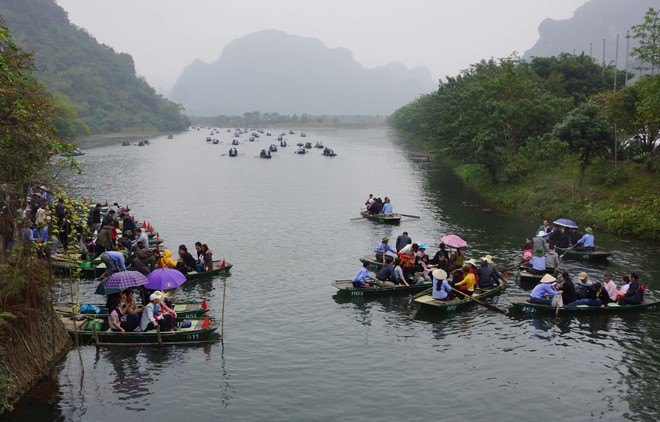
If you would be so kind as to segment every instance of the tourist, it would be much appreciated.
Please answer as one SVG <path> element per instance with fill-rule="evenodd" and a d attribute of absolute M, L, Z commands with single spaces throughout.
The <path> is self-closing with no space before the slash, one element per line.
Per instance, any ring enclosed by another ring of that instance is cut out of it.
<path fill-rule="evenodd" d="M 393 287 L 397 284 L 392 280 L 395 280 L 394 269 L 392 265 L 393 259 L 390 255 L 385 256 L 385 262 L 380 269 L 376 275 L 374 282 L 380 287 Z"/>
<path fill-rule="evenodd" d="M 393 213 L 393 206 L 392 206 L 390 198 L 386 197 L 382 208 L 382 213 L 385 215 L 392 215 Z"/>
<path fill-rule="evenodd" d="M 556 246 L 560 247 L 561 248 L 569 248 L 574 244 L 571 240 L 571 235 L 570 231 L 566 228 L 561 227 L 558 237 L 560 239 L 556 242 Z"/>
<path fill-rule="evenodd" d="M 616 285 L 613 280 L 612 276 L 613 275 L 608 273 L 603 276 L 603 283 L 604 287 L 606 290 L 611 301 L 616 301 L 617 295 L 617 290 Z"/>
<path fill-rule="evenodd" d="M 113 210 L 108 210 L 108 211 L 104 217 L 101 225 L 103 227 L 111 223 L 115 222 L 115 211 Z"/>
<path fill-rule="evenodd" d="M 544 254 L 542 249 L 536 249 L 532 258 L 530 262 L 523 265 L 530 273 L 535 274 L 541 274 L 546 273 L 546 258 Z"/>
<path fill-rule="evenodd" d="M 551 243 L 547 252 L 545 256 L 545 261 L 546 259 L 545 265 L 547 272 L 553 272 L 559 268 L 560 264 L 560 258 L 555 250 L 555 246 Z"/>
<path fill-rule="evenodd" d="M 202 246 L 203 254 L 203 271 L 212 271 L 213 269 L 213 253 L 209 248 L 207 244 L 203 244 Z"/>
<path fill-rule="evenodd" d="M 180 245 L 178 249 L 178 253 L 179 257 L 176 268 L 177 269 L 184 274 L 195 271 L 195 260 L 193 256 L 187 251 L 187 247 L 184 245 Z"/>
<path fill-rule="evenodd" d="M 55 210 L 56 224 L 61 224 L 65 217 L 66 209 L 64 202 L 64 198 L 59 197 L 56 207 L 55 205 Z"/>
<path fill-rule="evenodd" d="M 171 307 L 175 306 L 167 298 L 167 293 L 163 292 L 157 290 L 152 293 L 160 297 L 160 302 L 158 305 L 158 315 L 164 315 L 162 316 L 170 315 L 171 324 L 170 329 L 176 331 L 176 322 L 177 314 Z"/>
<path fill-rule="evenodd" d="M 444 301 L 451 300 L 454 298 L 454 294 L 452 288 L 447 281 L 447 273 L 443 270 L 437 269 L 432 272 L 433 277 L 433 281 L 432 296 L 435 300 Z"/>
<path fill-rule="evenodd" d="M 108 322 L 110 327 L 112 331 L 117 331 L 123 334 L 126 332 L 126 322 L 121 320 L 124 319 L 124 315 L 126 307 L 126 303 L 122 303 L 120 298 L 121 297 L 117 296 L 112 299 L 111 311 L 108 316 Z"/>
<path fill-rule="evenodd" d="M 412 243 L 412 239 L 408 236 L 408 232 L 404 231 L 402 234 L 397 237 L 396 242 L 396 248 L 397 252 L 401 251 L 402 248 L 407 245 Z"/>
<path fill-rule="evenodd" d="M 161 258 L 160 259 L 160 266 L 163 268 L 170 268 L 172 269 L 177 268 L 177 261 L 175 261 L 172 257 L 173 253 L 169 249 L 165 249 Z"/>
<path fill-rule="evenodd" d="M 617 296 L 616 300 L 618 304 L 620 298 L 621 297 L 627 292 L 630 286 L 630 280 L 629 276 L 623 276 L 622 279 L 621 286 L 619 290 L 617 290 Z"/>
<path fill-rule="evenodd" d="M 436 270 L 437 269 L 441 269 L 448 273 L 450 272 L 450 263 L 447 256 L 444 254 L 440 254 L 436 253 L 436 255 L 433 259 L 429 261 L 430 265 L 435 265 Z"/>
<path fill-rule="evenodd" d="M 539 231 L 532 241 L 532 247 L 534 251 L 541 249 L 544 255 L 548 252 L 549 248 L 548 244 L 545 238 L 547 236 L 545 232 L 543 231 Z"/>
<path fill-rule="evenodd" d="M 590 306 L 595 306 L 606 307 L 611 300 L 607 291 L 601 284 L 600 282 L 594 282 L 593 286 L 595 298 L 594 304 Z"/>
<path fill-rule="evenodd" d="M 547 235 L 548 235 L 553 231 L 552 228 L 549 224 L 548 220 L 543 220 L 543 224 L 537 229 L 537 233 L 542 231 Z"/>
<path fill-rule="evenodd" d="M 48 224 L 49 220 L 47 219 L 45 223 L 40 223 L 33 231 L 33 238 L 34 242 L 40 244 L 46 244 L 49 240 Z"/>
<path fill-rule="evenodd" d="M 576 287 L 576 291 L 578 299 L 587 299 L 593 297 L 593 286 L 591 281 L 590 281 L 586 272 L 581 272 L 578 277 L 578 283 Z"/>
<path fill-rule="evenodd" d="M 643 287 L 639 281 L 639 276 L 635 273 L 631 273 L 629 277 L 630 279 L 630 283 L 628 288 L 624 295 L 620 297 L 619 304 L 623 306 L 626 305 L 636 305 L 642 303 L 643 299 Z"/>
<path fill-rule="evenodd" d="M 369 265 L 370 265 L 368 261 L 364 261 L 362 266 L 356 274 L 352 280 L 353 287 L 358 288 L 371 287 L 371 284 L 366 280 L 373 280 L 373 278 L 368 272 Z"/>
<path fill-rule="evenodd" d="M 373 194 L 369 194 L 368 198 L 365 203 L 365 206 L 367 210 L 369 210 L 374 201 Z"/>
<path fill-rule="evenodd" d="M 461 248 L 457 248 L 455 252 L 451 255 L 450 260 L 450 261 L 455 267 L 456 268 L 460 268 L 463 266 L 464 258 L 464 254 Z"/>
<path fill-rule="evenodd" d="M 160 327 L 161 331 L 168 331 L 172 326 L 172 322 L 171 315 L 167 314 L 159 315 L 156 307 L 160 305 L 161 297 L 154 293 L 149 296 L 149 302 L 146 306 L 142 314 L 140 326 L 142 331 L 148 331 L 154 329 L 158 326 Z"/>
<path fill-rule="evenodd" d="M 23 227 L 19 230 L 19 240 L 27 245 L 33 245 L 34 243 L 34 231 L 31 226 L 31 222 L 27 221 L 23 223 Z"/>
<path fill-rule="evenodd" d="M 449 263 L 449 253 L 446 251 L 444 242 L 439 244 L 439 249 L 434 256 L 430 261 L 430 263 L 434 265 L 438 265 L 440 261 L 439 262 L 439 258 L 442 254 L 445 258 L 447 263 Z"/>
<path fill-rule="evenodd" d="M 382 210 L 383 206 L 383 201 L 379 198 L 375 198 L 369 210 L 369 214 L 380 214 Z"/>
<path fill-rule="evenodd" d="M 475 285 L 479 285 L 479 275 L 477 269 L 477 264 L 475 259 L 471 258 L 464 264 L 467 265 L 469 269 L 469 273 L 473 275 L 475 280 Z"/>
<path fill-rule="evenodd" d="M 115 245 L 112 234 L 115 229 L 114 221 L 112 223 L 104 225 L 101 230 L 98 234 L 95 244 L 95 251 L 96 255 L 99 255 L 106 251 L 115 250 Z"/>
<path fill-rule="evenodd" d="M 92 233 L 101 229 L 101 223 L 102 221 L 101 216 L 101 211 L 102 205 L 99 203 L 97 203 L 94 208 L 90 211 L 87 222 L 91 232 Z"/>
<path fill-rule="evenodd" d="M 381 242 L 376 246 L 374 250 L 375 256 L 376 261 L 383 262 L 383 257 L 388 251 L 396 255 L 397 251 L 391 247 L 388 243 L 390 238 L 386 237 L 383 237 Z"/>
<path fill-rule="evenodd" d="M 47 216 L 47 212 L 42 202 L 39 202 L 39 204 L 35 214 L 35 224 L 38 225 L 41 223 L 45 223 L 46 218 Z"/>
<path fill-rule="evenodd" d="M 560 241 L 562 233 L 557 225 L 552 230 L 549 234 L 547 240 L 550 246 L 556 246 Z"/>
<path fill-rule="evenodd" d="M 125 327 L 127 331 L 134 331 L 140 324 L 142 308 L 138 307 L 137 303 L 135 299 L 133 290 L 124 290 L 124 303 L 126 304 L 125 311 L 126 323 Z"/>
<path fill-rule="evenodd" d="M 124 236 L 129 237 L 133 236 L 137 234 L 137 228 L 135 223 L 131 217 L 123 212 L 119 214 L 120 221 L 122 222 L 122 231 Z"/>
<path fill-rule="evenodd" d="M 116 251 L 104 251 L 100 256 L 101 261 L 106 265 L 106 271 L 99 278 L 103 279 L 117 272 L 122 271 L 126 271 L 125 261 L 124 254 Z"/>
<path fill-rule="evenodd" d="M 466 264 L 462 268 L 461 270 L 464 276 L 461 281 L 454 284 L 454 288 L 460 291 L 460 295 L 457 291 L 457 296 L 459 299 L 463 299 L 465 294 L 472 296 L 474 292 L 475 280 L 474 274 L 470 273 L 470 266 Z"/>
<path fill-rule="evenodd" d="M 592 229 L 588 227 L 584 229 L 586 233 L 575 243 L 574 249 L 578 250 L 587 251 L 595 251 L 595 240 Z"/>
<path fill-rule="evenodd" d="M 491 264 L 492 260 L 488 261 L 488 256 L 481 258 L 481 263 L 477 270 L 478 274 L 478 286 L 481 288 L 491 288 L 497 286 L 499 283 L 499 279 L 504 278 L 497 269 L 494 264 L 495 263 Z"/>
<path fill-rule="evenodd" d="M 574 306 L 574 304 L 578 299 L 574 284 L 567 271 L 563 271 L 561 275 L 563 280 L 560 284 L 560 289 L 562 293 L 563 306 Z"/>
<path fill-rule="evenodd" d="M 58 228 L 58 233 L 57 237 L 60 244 L 62 244 L 64 251 L 68 250 L 68 245 L 69 237 L 72 231 L 72 225 L 69 214 L 67 212 L 64 217 L 60 222 Z"/>
<path fill-rule="evenodd" d="M 402 261 L 400 257 L 398 257 L 394 259 L 394 272 L 396 283 L 397 284 L 402 284 L 407 287 L 410 285 L 406 279 L 403 269 L 401 265 Z"/>
<path fill-rule="evenodd" d="M 540 304 L 549 306 L 552 305 L 552 300 L 548 296 L 554 296 L 563 294 L 550 285 L 557 279 L 549 274 L 545 274 L 538 284 L 534 287 L 530 294 L 529 302 L 533 303 Z"/>
<path fill-rule="evenodd" d="M 158 254 L 146 247 L 143 242 L 138 242 L 137 247 L 135 251 L 136 257 L 132 260 L 134 268 L 145 276 L 154 271 L 156 263 L 158 258 Z"/>
<path fill-rule="evenodd" d="M 147 232 L 146 234 L 146 229 L 142 228 L 135 228 L 135 232 L 136 238 L 133 240 L 131 246 L 134 251 L 137 247 L 138 243 L 143 243 L 145 247 L 148 247 L 149 243 L 149 238 Z"/>

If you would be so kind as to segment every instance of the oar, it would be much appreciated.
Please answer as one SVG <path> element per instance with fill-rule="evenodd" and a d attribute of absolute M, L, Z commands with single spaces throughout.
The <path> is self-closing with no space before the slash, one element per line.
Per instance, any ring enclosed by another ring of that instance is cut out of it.
<path fill-rule="evenodd" d="M 577 244 L 575 245 L 573 245 L 570 247 L 559 257 L 560 259 L 564 257 L 568 252 L 574 248 Z"/>
<path fill-rule="evenodd" d="M 351 218 L 350 221 L 360 220 L 364 218 L 365 217 L 360 217 L 356 218 Z"/>
<path fill-rule="evenodd" d="M 406 217 L 419 219 L 421 218 L 420 216 L 410 215 L 406 214 L 398 213 L 398 215 Z"/>
<path fill-rule="evenodd" d="M 493 311 L 506 315 L 506 312 L 492 305 L 483 302 L 456 289 L 452 287 L 452 290 L 462 295 L 466 298 L 470 299 Z"/>
<path fill-rule="evenodd" d="M 415 299 L 416 299 L 422 296 L 427 294 L 427 293 L 433 289 L 433 287 L 431 287 L 417 294 L 412 298 Z"/>

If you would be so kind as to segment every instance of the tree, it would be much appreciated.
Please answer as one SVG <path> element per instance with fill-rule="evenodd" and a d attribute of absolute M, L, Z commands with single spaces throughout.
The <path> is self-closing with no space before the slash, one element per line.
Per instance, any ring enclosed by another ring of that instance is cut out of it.
<path fill-rule="evenodd" d="M 660 11 L 653 8 L 649 8 L 645 15 L 642 23 L 631 28 L 632 33 L 630 37 L 639 41 L 639 46 L 632 49 L 631 54 L 634 57 L 650 65 L 651 75 L 655 74 L 656 69 L 660 67 Z M 640 70 L 644 70 L 649 68 L 642 66 Z"/>
<path fill-rule="evenodd" d="M 603 155 L 607 152 L 612 140 L 612 132 L 610 127 L 604 117 L 602 117 L 600 108 L 597 104 L 591 103 L 584 103 L 567 114 L 565 118 L 553 128 L 553 134 L 560 139 L 568 142 L 570 150 L 578 154 L 580 164 L 579 181 L 579 185 L 582 185 L 586 169 L 595 157 Z"/>

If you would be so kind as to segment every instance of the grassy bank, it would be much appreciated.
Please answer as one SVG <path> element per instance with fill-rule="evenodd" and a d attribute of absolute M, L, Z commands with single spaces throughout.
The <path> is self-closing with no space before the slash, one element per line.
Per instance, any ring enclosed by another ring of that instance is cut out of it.
<path fill-rule="evenodd" d="M 515 183 L 505 183 L 493 184 L 488 173 L 482 166 L 447 162 L 472 190 L 496 206 L 506 210 L 531 217 L 552 219 L 561 217 L 573 219 L 583 227 L 590 226 L 597 230 L 621 234 L 637 235 L 642 238 L 660 240 L 660 178 L 657 173 L 648 172 L 642 165 L 633 163 L 618 163 L 616 171 L 613 162 L 602 160 L 589 167 L 582 186 L 578 186 L 578 162 L 553 163 L 551 159 L 546 162 L 539 162 L 539 169 L 533 176 L 522 179 Z"/>

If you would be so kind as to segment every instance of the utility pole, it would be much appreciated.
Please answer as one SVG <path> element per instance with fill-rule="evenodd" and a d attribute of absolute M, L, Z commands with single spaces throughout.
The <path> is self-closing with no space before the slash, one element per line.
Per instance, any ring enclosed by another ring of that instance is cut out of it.
<path fill-rule="evenodd" d="M 604 81 L 605 73 L 605 54 L 606 42 L 606 38 L 603 38 L 602 60 L 602 77 Z"/>
<path fill-rule="evenodd" d="M 625 75 L 624 86 L 627 86 L 628 74 L 628 68 L 629 48 L 629 30 L 627 30 L 626 41 L 626 46 L 625 65 Z"/>
<path fill-rule="evenodd" d="M 619 39 L 620 35 L 621 34 L 617 33 L 616 38 L 615 50 L 614 67 L 614 94 L 616 94 L 617 86 L 618 63 L 618 59 Z M 618 146 L 617 141 L 617 124 L 615 121 L 614 128 L 614 160 L 615 172 L 617 168 L 617 150 Z"/>

